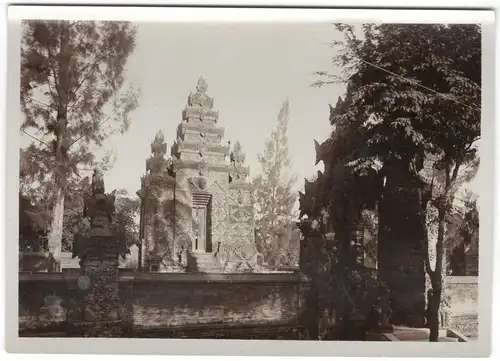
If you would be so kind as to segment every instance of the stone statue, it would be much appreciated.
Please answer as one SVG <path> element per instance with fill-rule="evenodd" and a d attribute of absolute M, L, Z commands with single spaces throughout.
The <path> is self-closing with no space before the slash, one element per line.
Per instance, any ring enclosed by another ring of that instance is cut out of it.
<path fill-rule="evenodd" d="M 84 199 L 84 217 L 90 218 L 90 228 L 103 228 L 107 229 L 110 227 L 115 210 L 115 199 L 116 190 L 115 190 L 109 194 L 104 193 L 105 189 L 102 171 L 98 168 L 96 168 L 92 176 L 91 195 L 86 195 Z"/>
<path fill-rule="evenodd" d="M 103 176 L 103 174 L 100 168 L 96 167 L 93 173 L 91 186 L 92 194 L 104 194 L 105 190 Z"/>
<path fill-rule="evenodd" d="M 154 140 L 151 144 L 151 151 L 152 155 L 146 162 L 146 171 L 149 171 L 151 173 L 160 173 L 164 171 L 168 168 L 168 161 L 164 158 L 167 151 L 167 145 L 164 139 L 164 135 L 160 130 L 156 135 Z"/>
<path fill-rule="evenodd" d="M 153 155 L 163 157 L 166 153 L 167 149 L 167 145 L 164 140 L 164 136 L 161 130 L 156 134 L 154 141 L 151 144 L 151 152 Z"/>

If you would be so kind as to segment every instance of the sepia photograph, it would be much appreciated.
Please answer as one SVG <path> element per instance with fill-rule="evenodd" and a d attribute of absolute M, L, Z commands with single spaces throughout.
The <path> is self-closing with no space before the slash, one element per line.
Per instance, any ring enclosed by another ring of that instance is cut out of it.
<path fill-rule="evenodd" d="M 28 17 L 18 20 L 16 78 L 19 83 L 9 124 L 17 138 L 13 151 L 18 167 L 15 217 L 17 237 L 17 331 L 17 339 L 55 338 L 62 344 L 81 338 L 258 340 L 315 341 L 322 344 L 343 341 L 489 343 L 489 294 L 479 302 L 480 283 L 491 289 L 490 229 L 483 235 L 483 198 L 492 198 L 484 168 L 492 168 L 492 159 L 483 158 L 483 149 L 491 147 L 492 137 L 484 138 L 485 122 L 494 123 L 484 115 L 484 28 L 481 22 L 415 22 L 345 21 L 332 15 L 315 21 L 158 21 Z"/>

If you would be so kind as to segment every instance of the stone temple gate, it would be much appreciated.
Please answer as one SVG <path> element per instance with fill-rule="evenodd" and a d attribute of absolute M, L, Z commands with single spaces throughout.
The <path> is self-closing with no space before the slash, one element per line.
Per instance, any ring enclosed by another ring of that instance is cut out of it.
<path fill-rule="evenodd" d="M 182 113 L 182 120 L 177 129 L 177 137 L 171 149 L 171 158 L 166 158 L 167 148 L 162 131 L 158 132 L 151 146 L 152 155 L 146 162 L 146 173 L 141 180 L 141 189 L 137 192 L 141 199 L 140 235 L 142 240 L 142 266 L 151 271 L 176 272 L 192 271 L 215 272 L 250 272 L 259 270 L 258 262 L 259 254 L 255 246 L 253 186 L 248 182 L 249 168 L 245 166 L 245 156 L 238 141 L 231 147 L 230 142 L 223 144 L 224 128 L 219 126 L 219 112 L 213 108 L 213 99 L 207 95 L 207 82 L 200 77 L 195 92 L 189 95 L 187 104 Z"/>

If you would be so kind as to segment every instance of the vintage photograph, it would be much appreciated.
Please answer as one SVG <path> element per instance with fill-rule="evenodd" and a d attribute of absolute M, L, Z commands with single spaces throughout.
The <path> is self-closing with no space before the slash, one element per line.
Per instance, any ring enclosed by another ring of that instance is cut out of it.
<path fill-rule="evenodd" d="M 478 331 L 479 217 L 482 99 L 482 24 L 442 24 L 350 23 L 337 21 L 265 23 L 149 22 L 33 19 L 22 21 L 20 50 L 19 203 L 18 337 L 25 338 L 106 338 L 360 341 L 475 342 L 483 336 Z"/>

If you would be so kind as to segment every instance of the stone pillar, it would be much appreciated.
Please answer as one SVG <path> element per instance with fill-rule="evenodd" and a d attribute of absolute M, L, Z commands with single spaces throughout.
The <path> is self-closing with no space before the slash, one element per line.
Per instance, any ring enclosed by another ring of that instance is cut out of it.
<path fill-rule="evenodd" d="M 79 270 L 67 269 L 63 269 L 63 276 L 64 276 L 67 288 L 66 305 L 67 313 L 66 318 L 68 326 L 68 337 L 78 337 L 82 336 L 75 331 L 77 331 L 74 326 L 81 323 L 83 319 L 83 293 L 79 286 L 78 282 L 74 280 L 81 275 Z M 74 272 L 78 274 L 76 278 Z"/>
<path fill-rule="evenodd" d="M 133 297 L 134 279 L 133 275 L 129 272 L 123 272 L 123 276 L 120 276 L 120 280 L 121 280 L 119 289 L 120 305 L 120 318 L 122 325 L 122 333 L 130 332 L 131 328 L 133 325 Z"/>
<path fill-rule="evenodd" d="M 120 316 L 120 299 L 118 291 L 118 277 L 119 255 L 125 252 L 125 245 L 123 240 L 119 240 L 113 233 L 111 229 L 111 223 L 114 212 L 114 193 L 105 195 L 102 174 L 96 169 L 92 181 L 92 194 L 85 198 L 85 216 L 90 218 L 91 228 L 85 233 L 79 235 L 74 246 L 74 256 L 79 256 L 81 269 L 80 276 L 77 281 L 77 286 L 82 295 L 82 307 L 81 322 L 74 323 L 75 332 L 85 337 L 119 337 L 123 332 Z"/>
<path fill-rule="evenodd" d="M 160 130 L 151 144 L 151 155 L 146 161 L 146 173 L 141 179 L 141 188 L 137 193 L 141 200 L 141 210 L 140 221 L 141 237 L 143 244 L 141 251 L 142 265 L 144 270 L 158 272 L 177 272 L 182 270 L 177 266 L 175 242 L 176 224 L 178 209 L 175 197 L 176 180 L 171 161 L 165 158 L 167 145 L 164 141 L 164 136 Z"/>
<path fill-rule="evenodd" d="M 296 224 L 301 232 L 299 263 L 300 272 L 308 277 L 309 281 L 308 286 L 304 289 L 305 301 L 305 309 L 303 321 L 306 332 L 306 339 L 315 340 L 319 339 L 320 305 L 321 307 L 320 294 L 321 283 L 318 271 L 320 259 L 319 254 L 321 247 L 324 246 L 324 238 L 321 233 L 310 220 L 302 220 Z"/>

